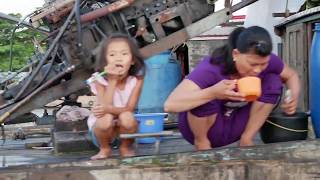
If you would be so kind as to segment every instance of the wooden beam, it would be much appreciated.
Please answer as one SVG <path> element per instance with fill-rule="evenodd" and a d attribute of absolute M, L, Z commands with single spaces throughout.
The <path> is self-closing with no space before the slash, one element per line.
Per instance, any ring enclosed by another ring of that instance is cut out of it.
<path fill-rule="evenodd" d="M 290 12 L 287 16 L 287 13 L 272 13 L 272 16 L 275 17 L 286 17 L 296 14 L 296 12 Z"/>
<path fill-rule="evenodd" d="M 150 133 L 142 133 L 126 134 L 120 134 L 120 138 L 123 139 L 137 138 L 152 137 L 170 136 L 181 136 L 181 134 L 177 132 L 171 131 L 160 131 L 162 132 Z"/>

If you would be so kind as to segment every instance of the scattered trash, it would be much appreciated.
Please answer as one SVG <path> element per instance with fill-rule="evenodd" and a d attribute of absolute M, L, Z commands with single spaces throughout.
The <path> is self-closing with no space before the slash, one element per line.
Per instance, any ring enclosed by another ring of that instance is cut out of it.
<path fill-rule="evenodd" d="M 91 112 L 87 109 L 85 108 L 81 108 L 77 106 L 64 106 L 57 112 L 56 117 L 56 121 L 66 122 L 75 121 L 83 120 L 89 116 Z"/>

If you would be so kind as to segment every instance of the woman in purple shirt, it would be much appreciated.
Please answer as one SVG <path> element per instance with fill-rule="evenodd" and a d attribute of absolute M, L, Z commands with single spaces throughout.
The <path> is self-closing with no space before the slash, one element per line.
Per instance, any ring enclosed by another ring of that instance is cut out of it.
<path fill-rule="evenodd" d="M 300 84 L 298 76 L 296 72 L 285 64 L 280 58 L 271 53 L 272 49 L 272 43 L 269 33 L 263 28 L 257 26 L 253 26 L 248 28 L 237 28 L 229 36 L 228 44 L 218 49 L 209 57 L 205 57 L 202 61 L 181 83 L 170 95 L 165 104 L 165 111 L 170 112 L 179 112 L 179 128 L 184 138 L 189 142 L 195 145 L 196 150 L 203 150 L 221 146 L 227 145 L 240 140 L 240 146 L 248 146 L 253 145 L 253 138 L 259 130 L 272 110 L 278 99 L 281 93 L 283 82 L 292 93 L 291 100 L 282 104 L 282 108 L 287 114 L 291 114 L 295 113 L 298 102 L 298 98 L 300 91 Z M 236 87 L 237 79 L 246 76 L 258 76 L 262 81 L 262 94 L 255 102 L 246 102 L 243 94 L 236 91 Z"/>

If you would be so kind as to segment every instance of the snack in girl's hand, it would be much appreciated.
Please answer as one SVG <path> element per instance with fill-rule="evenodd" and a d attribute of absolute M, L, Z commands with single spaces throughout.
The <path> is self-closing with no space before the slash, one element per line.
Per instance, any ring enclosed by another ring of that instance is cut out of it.
<path fill-rule="evenodd" d="M 90 84 L 97 80 L 97 78 L 101 77 L 107 74 L 106 73 L 104 70 L 103 72 L 99 73 L 97 72 L 93 74 L 92 75 L 90 78 L 85 81 L 87 85 L 88 84 L 89 85 Z"/>

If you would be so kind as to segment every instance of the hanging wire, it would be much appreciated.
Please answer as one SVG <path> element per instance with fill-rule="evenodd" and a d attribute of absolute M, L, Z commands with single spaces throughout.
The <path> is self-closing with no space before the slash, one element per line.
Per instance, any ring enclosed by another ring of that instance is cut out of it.
<path fill-rule="evenodd" d="M 21 23 L 25 21 L 28 17 L 34 14 L 34 12 L 31 13 L 27 15 L 18 22 L 15 26 L 11 34 L 10 43 L 10 52 L 9 57 L 10 57 L 9 61 L 10 59 L 9 67 L 9 71 L 12 72 L 13 56 L 13 43 L 15 35 L 15 31 L 20 27 Z"/>

